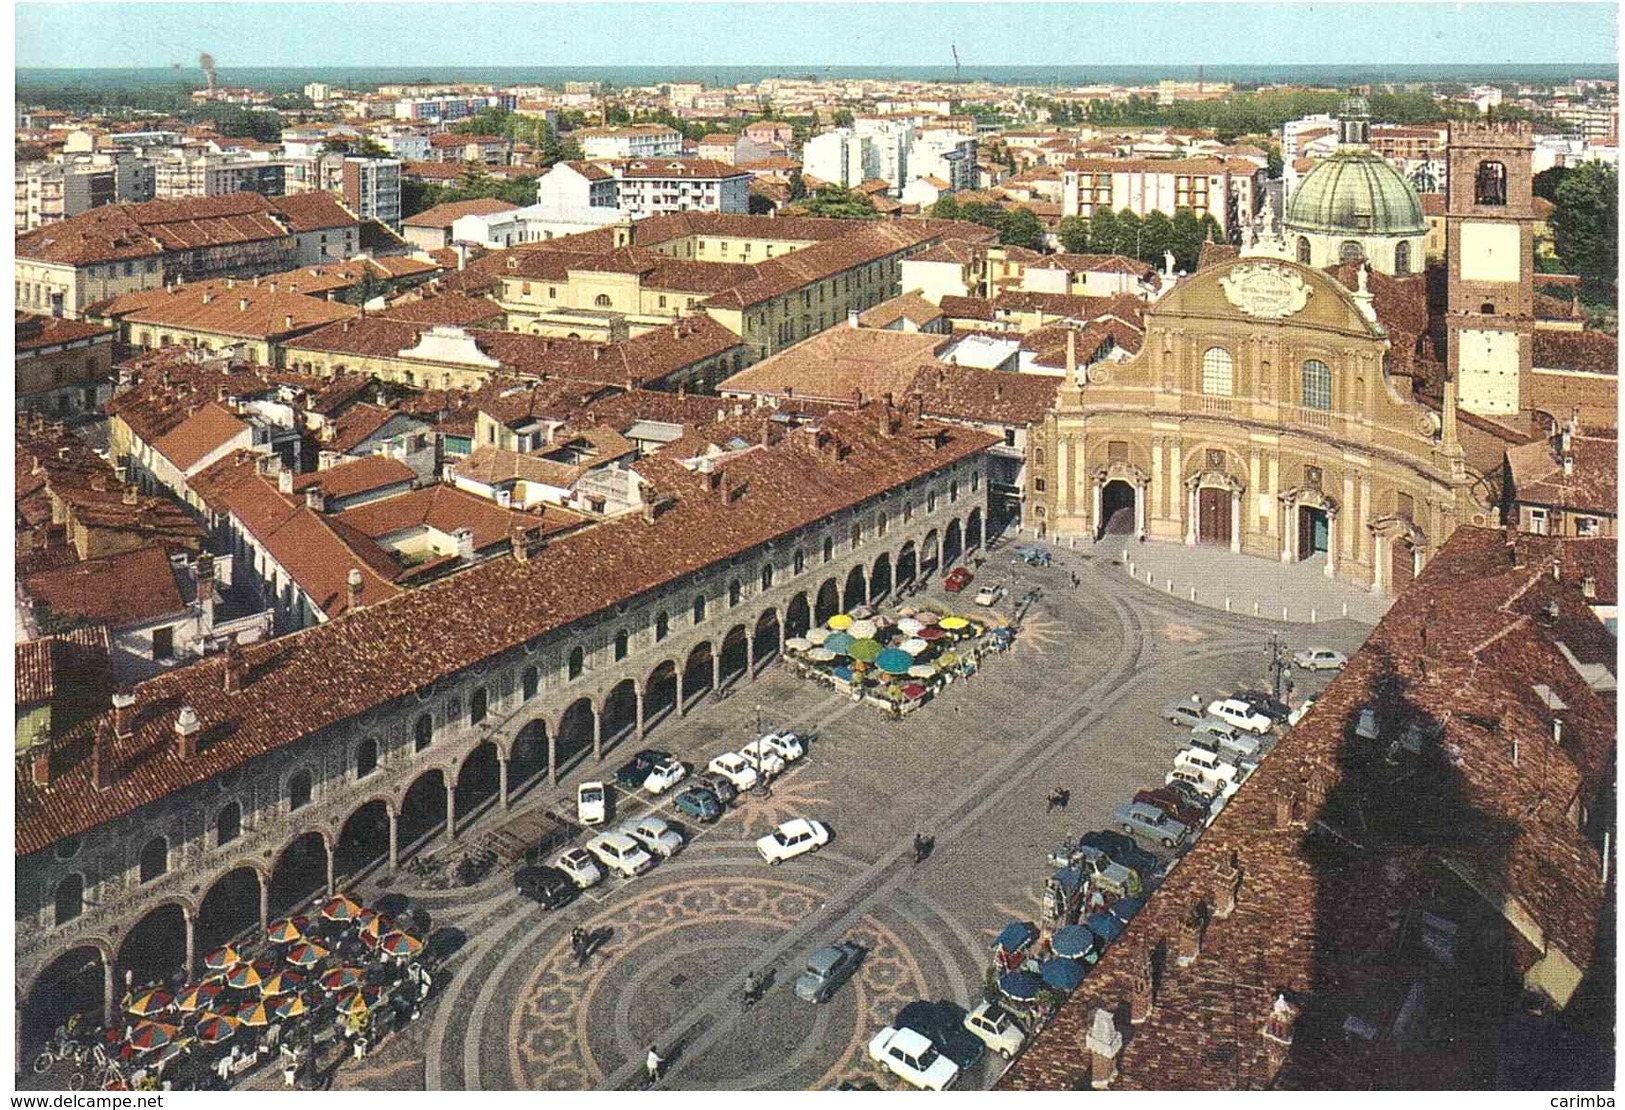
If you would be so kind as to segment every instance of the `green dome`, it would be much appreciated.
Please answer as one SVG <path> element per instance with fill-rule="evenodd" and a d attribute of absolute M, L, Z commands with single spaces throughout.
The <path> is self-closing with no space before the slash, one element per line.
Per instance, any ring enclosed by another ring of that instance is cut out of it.
<path fill-rule="evenodd" d="M 1305 175 L 1287 202 L 1283 224 L 1286 231 L 1362 236 L 1409 236 L 1426 234 L 1427 227 L 1417 190 L 1394 168 L 1367 147 L 1343 147 L 1318 163 Z"/>

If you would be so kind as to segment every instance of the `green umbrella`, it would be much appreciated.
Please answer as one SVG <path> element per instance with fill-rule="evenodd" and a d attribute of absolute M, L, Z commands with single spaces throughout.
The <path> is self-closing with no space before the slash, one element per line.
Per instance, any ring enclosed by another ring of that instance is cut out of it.
<path fill-rule="evenodd" d="M 854 641 L 846 652 L 851 658 L 867 662 L 872 662 L 878 658 L 882 649 L 880 644 L 871 637 Z"/>

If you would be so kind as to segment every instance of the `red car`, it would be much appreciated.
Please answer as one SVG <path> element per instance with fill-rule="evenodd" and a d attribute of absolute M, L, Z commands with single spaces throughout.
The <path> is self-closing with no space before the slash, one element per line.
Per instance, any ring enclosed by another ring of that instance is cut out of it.
<path fill-rule="evenodd" d="M 944 588 L 949 592 L 957 593 L 964 589 L 973 579 L 973 574 L 964 565 L 953 569 L 946 577 L 944 581 Z"/>

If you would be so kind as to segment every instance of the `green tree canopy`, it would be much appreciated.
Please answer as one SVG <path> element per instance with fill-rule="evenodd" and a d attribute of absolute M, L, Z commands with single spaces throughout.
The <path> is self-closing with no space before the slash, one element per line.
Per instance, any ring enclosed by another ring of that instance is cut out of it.
<path fill-rule="evenodd" d="M 1581 276 L 1584 294 L 1591 300 L 1610 298 L 1618 275 L 1618 233 L 1617 229 L 1618 177 L 1616 169 L 1599 162 L 1589 162 L 1570 170 L 1556 190 L 1555 209 L 1550 220 L 1556 252 L 1574 274 Z"/>
<path fill-rule="evenodd" d="M 1087 253 L 1091 250 L 1089 222 L 1082 217 L 1073 215 L 1065 217 L 1059 222 L 1057 233 L 1063 250 L 1072 253 Z"/>
<path fill-rule="evenodd" d="M 1101 208 L 1093 214 L 1089 222 L 1089 247 L 1094 253 L 1115 254 L 1120 252 L 1121 231 L 1116 214 L 1109 209 Z"/>
<path fill-rule="evenodd" d="M 807 215 L 851 219 L 876 219 L 879 215 L 869 197 L 840 186 L 828 185 L 818 189 L 816 193 L 798 203 L 798 207 Z"/>
<path fill-rule="evenodd" d="M 955 220 L 963 218 L 958 201 L 950 194 L 944 194 L 938 198 L 931 208 L 931 216 L 938 219 Z"/>
<path fill-rule="evenodd" d="M 1000 231 L 1000 241 L 1006 245 L 1023 247 L 1036 250 L 1043 244 L 1043 228 L 1037 216 L 1029 208 L 1017 207 L 1007 212 Z"/>

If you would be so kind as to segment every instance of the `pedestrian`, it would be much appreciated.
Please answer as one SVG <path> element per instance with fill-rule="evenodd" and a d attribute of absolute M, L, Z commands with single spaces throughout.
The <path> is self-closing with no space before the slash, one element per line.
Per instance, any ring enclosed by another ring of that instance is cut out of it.
<path fill-rule="evenodd" d="M 650 1044 L 646 1058 L 646 1069 L 649 1083 L 654 1084 L 660 1080 L 665 1061 L 659 1054 L 655 1045 Z"/>
<path fill-rule="evenodd" d="M 919 864 L 925 858 L 926 850 L 926 840 L 922 833 L 916 833 L 913 843 L 915 864 Z"/>
<path fill-rule="evenodd" d="M 1193 691 L 1190 698 L 1191 703 L 1198 708 L 1201 708 L 1203 703 L 1201 695 L 1199 691 Z"/>

